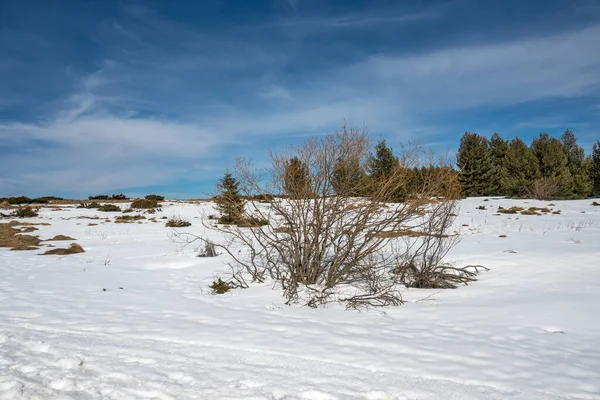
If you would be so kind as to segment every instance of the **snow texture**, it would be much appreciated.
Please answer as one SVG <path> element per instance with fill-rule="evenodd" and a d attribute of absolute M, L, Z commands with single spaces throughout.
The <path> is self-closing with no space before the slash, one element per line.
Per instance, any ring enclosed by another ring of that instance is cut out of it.
<path fill-rule="evenodd" d="M 39 256 L 46 248 L 35 251 L 0 250 L 0 399 L 186 399 L 471 399 L 600 399 L 600 207 L 591 206 L 589 201 L 559 201 L 549 208 L 562 214 L 526 215 L 495 215 L 498 206 L 548 207 L 548 202 L 474 198 L 463 200 L 456 224 L 463 239 L 449 256 L 457 265 L 482 264 L 492 270 L 481 274 L 479 282 L 451 291 L 404 289 L 405 306 L 365 312 L 345 311 L 339 306 L 317 309 L 285 306 L 280 292 L 265 284 L 216 296 L 209 293 L 208 284 L 228 270 L 226 256 L 198 259 L 196 246 L 183 247 L 172 240 L 172 229 L 148 220 L 132 224 L 103 222 L 108 213 L 65 206 L 60 211 L 43 208 L 39 216 L 25 221 L 51 223 L 32 233 L 47 239 L 59 234 L 72 236 L 87 252 L 68 256 Z M 193 226 L 178 231 L 205 234 L 199 215 L 211 205 L 170 202 L 155 217 L 178 215 L 190 220 Z M 78 219 L 76 216 L 102 216 L 100 220 Z M 223 239 L 213 232 L 206 232 L 215 242 Z"/>

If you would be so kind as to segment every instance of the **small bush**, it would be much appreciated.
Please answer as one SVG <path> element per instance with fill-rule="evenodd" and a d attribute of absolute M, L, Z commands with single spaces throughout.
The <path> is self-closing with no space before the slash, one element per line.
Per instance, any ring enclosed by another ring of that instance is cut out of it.
<path fill-rule="evenodd" d="M 144 216 L 140 215 L 120 215 L 122 216 L 117 216 L 115 220 L 115 223 L 132 223 L 135 221 L 139 221 L 143 219 L 147 219 Z"/>
<path fill-rule="evenodd" d="M 24 206 L 26 207 L 21 207 L 14 211 L 12 215 L 17 218 L 31 218 L 36 217 L 38 216 L 38 212 L 30 206 Z"/>
<path fill-rule="evenodd" d="M 216 281 L 212 281 L 214 282 L 209 286 L 212 290 L 213 294 L 223 294 L 229 291 L 231 288 L 230 284 L 229 284 L 225 282 L 220 278 L 219 277 Z"/>
<path fill-rule="evenodd" d="M 134 209 L 154 209 L 159 207 L 159 203 L 155 200 L 141 199 L 135 199 L 131 204 L 131 208 Z"/>
<path fill-rule="evenodd" d="M 100 207 L 101 205 L 101 204 L 95 201 L 88 203 L 84 202 L 80 203 L 77 207 L 78 208 L 92 209 L 96 209 Z"/>
<path fill-rule="evenodd" d="M 600 203 L 599 203 L 595 201 L 590 205 L 595 206 L 600 206 Z"/>
<path fill-rule="evenodd" d="M 129 198 L 123 194 L 114 194 L 111 196 L 111 200 L 128 200 Z"/>
<path fill-rule="evenodd" d="M 109 196 L 107 195 L 98 195 L 94 196 L 88 196 L 88 199 L 91 200 L 108 200 L 109 198 Z"/>
<path fill-rule="evenodd" d="M 160 201 L 164 201 L 164 196 L 154 194 L 150 194 L 144 197 L 146 198 L 144 199 L 149 200 Z"/>
<path fill-rule="evenodd" d="M 219 254 L 217 254 L 215 244 L 208 240 L 204 240 L 204 248 L 203 252 L 199 253 L 197 257 L 215 257 Z"/>
<path fill-rule="evenodd" d="M 560 188 L 558 182 L 552 179 L 548 178 L 540 178 L 533 182 L 531 186 L 528 191 L 528 197 L 538 200 L 550 200 L 555 199 L 559 196 L 560 192 Z"/>
<path fill-rule="evenodd" d="M 121 208 L 116 205 L 112 204 L 107 204 L 97 207 L 98 211 L 105 212 L 120 212 L 121 210 Z"/>
<path fill-rule="evenodd" d="M 486 210 L 488 209 L 484 206 L 481 206 L 481 205 L 476 208 L 479 210 Z"/>
<path fill-rule="evenodd" d="M 182 218 L 183 217 L 175 216 L 177 217 L 173 217 L 166 222 L 165 226 L 168 227 L 178 228 L 183 227 L 188 227 L 192 225 L 190 222 Z"/>
<path fill-rule="evenodd" d="M 133 209 L 129 208 L 126 209 L 121 212 L 125 213 L 129 213 L 133 212 Z"/>

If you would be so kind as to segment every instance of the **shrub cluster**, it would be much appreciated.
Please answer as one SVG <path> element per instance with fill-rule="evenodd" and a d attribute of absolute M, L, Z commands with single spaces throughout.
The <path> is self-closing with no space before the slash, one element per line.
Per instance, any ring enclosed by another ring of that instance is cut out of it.
<path fill-rule="evenodd" d="M 190 222 L 178 216 L 176 216 L 171 218 L 166 222 L 165 226 L 168 227 L 172 227 L 176 228 L 183 227 L 188 227 L 192 225 Z"/>
<path fill-rule="evenodd" d="M 155 194 L 148 194 L 150 195 L 146 195 L 145 198 L 146 200 L 163 201 L 165 200 L 164 196 L 159 195 Z"/>
<path fill-rule="evenodd" d="M 88 199 L 91 200 L 128 200 L 129 198 L 123 194 L 114 194 L 110 195 L 101 195 L 89 196 Z"/>
<path fill-rule="evenodd" d="M 35 198 L 31 198 L 24 196 L 18 196 L 16 197 L 4 197 L 0 198 L 0 203 L 6 202 L 12 205 L 35 204 L 47 204 L 52 201 L 65 200 L 60 197 L 51 196 L 47 196 Z"/>
<path fill-rule="evenodd" d="M 13 216 L 17 218 L 31 218 L 36 217 L 38 216 L 38 212 L 30 206 L 23 206 L 25 207 L 20 207 L 12 213 L 12 217 Z"/>
<path fill-rule="evenodd" d="M 141 199 L 137 199 L 132 202 L 130 207 L 133 209 L 154 209 L 159 207 L 159 203 L 155 200 Z"/>
<path fill-rule="evenodd" d="M 120 212 L 121 210 L 122 209 L 118 206 L 114 204 L 105 204 L 98 207 L 97 206 L 98 211 L 107 212 Z"/>

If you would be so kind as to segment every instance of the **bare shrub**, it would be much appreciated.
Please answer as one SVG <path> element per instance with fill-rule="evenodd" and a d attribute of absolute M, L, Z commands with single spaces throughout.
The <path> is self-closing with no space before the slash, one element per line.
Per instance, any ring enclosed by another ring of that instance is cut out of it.
<path fill-rule="evenodd" d="M 458 242 L 460 238 L 457 234 L 449 235 L 447 234 L 453 223 L 457 204 L 451 201 L 447 201 L 432 209 L 422 228 L 426 235 L 414 236 L 406 236 L 403 241 L 403 245 L 395 242 L 396 266 L 393 271 L 395 279 L 408 287 L 423 288 L 437 288 L 441 289 L 456 288 L 458 284 L 465 284 L 476 280 L 477 269 L 467 268 L 458 268 L 444 261 L 448 253 Z"/>
<path fill-rule="evenodd" d="M 339 193 L 355 192 L 356 184 L 351 178 L 347 180 L 349 188 L 343 188 L 344 180 L 334 179 L 339 160 L 351 160 L 367 173 L 370 154 L 370 140 L 367 132 L 343 126 L 342 130 L 325 136 L 313 138 L 286 153 L 271 153 L 271 167 L 261 170 L 255 169 L 249 161 L 238 161 L 235 173 L 241 193 L 246 197 L 275 194 L 270 203 L 247 201 L 243 218 L 269 222 L 269 224 L 246 227 L 231 225 L 214 225 L 203 219 L 206 229 L 215 229 L 225 234 L 226 242 L 218 245 L 234 260 L 231 264 L 233 278 L 241 287 L 247 287 L 249 282 L 263 282 L 273 280 L 279 283 L 288 303 L 299 301 L 312 307 L 334 300 L 345 303 L 347 307 L 359 307 L 397 305 L 403 303 L 393 271 L 397 263 L 397 255 L 389 244 L 399 240 L 392 232 L 416 232 L 419 237 L 429 238 L 429 245 L 420 250 L 421 257 L 442 239 L 448 245 L 446 230 L 453 219 L 457 199 L 456 185 L 448 185 L 456 177 L 451 168 L 428 168 L 416 183 L 406 184 L 414 175 L 414 168 L 420 165 L 437 166 L 432 157 L 417 146 L 404 149 L 392 171 L 368 185 L 369 197 L 355 198 L 335 195 Z M 290 183 L 290 160 L 304 168 L 301 177 Z M 401 191 L 404 203 L 392 203 Z M 442 198 L 431 198 L 442 193 L 446 195 Z"/>
<path fill-rule="evenodd" d="M 218 255 L 217 253 L 215 244 L 209 240 L 205 239 L 202 239 L 204 243 L 203 251 L 198 254 L 198 257 L 215 257 Z"/>
<path fill-rule="evenodd" d="M 560 191 L 560 187 L 558 182 L 550 178 L 541 178 L 534 181 L 528 190 L 527 194 L 530 198 L 538 200 L 552 200 L 558 198 Z"/>

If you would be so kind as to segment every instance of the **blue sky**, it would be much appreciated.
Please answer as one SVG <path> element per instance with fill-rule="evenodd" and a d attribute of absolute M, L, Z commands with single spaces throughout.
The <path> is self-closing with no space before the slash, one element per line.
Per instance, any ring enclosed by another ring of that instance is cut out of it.
<path fill-rule="evenodd" d="M 489 137 L 495 130 L 506 138 L 518 136 L 528 141 L 542 130 L 556 136 L 569 127 L 587 151 L 600 136 L 600 6 L 598 0 L 494 1 L 472 0 L 427 1 L 225 0 L 204 1 L 0 0 L 0 196 L 53 194 L 74 197 L 119 192 L 137 196 L 154 191 L 178 198 L 201 197 L 211 193 L 216 179 L 241 156 L 265 163 L 269 152 L 298 142 L 307 136 L 334 131 L 345 119 L 357 126 L 367 126 L 375 139 L 383 136 L 393 148 L 409 140 L 418 140 L 438 152 L 455 151 L 462 133 L 472 130 Z"/>

